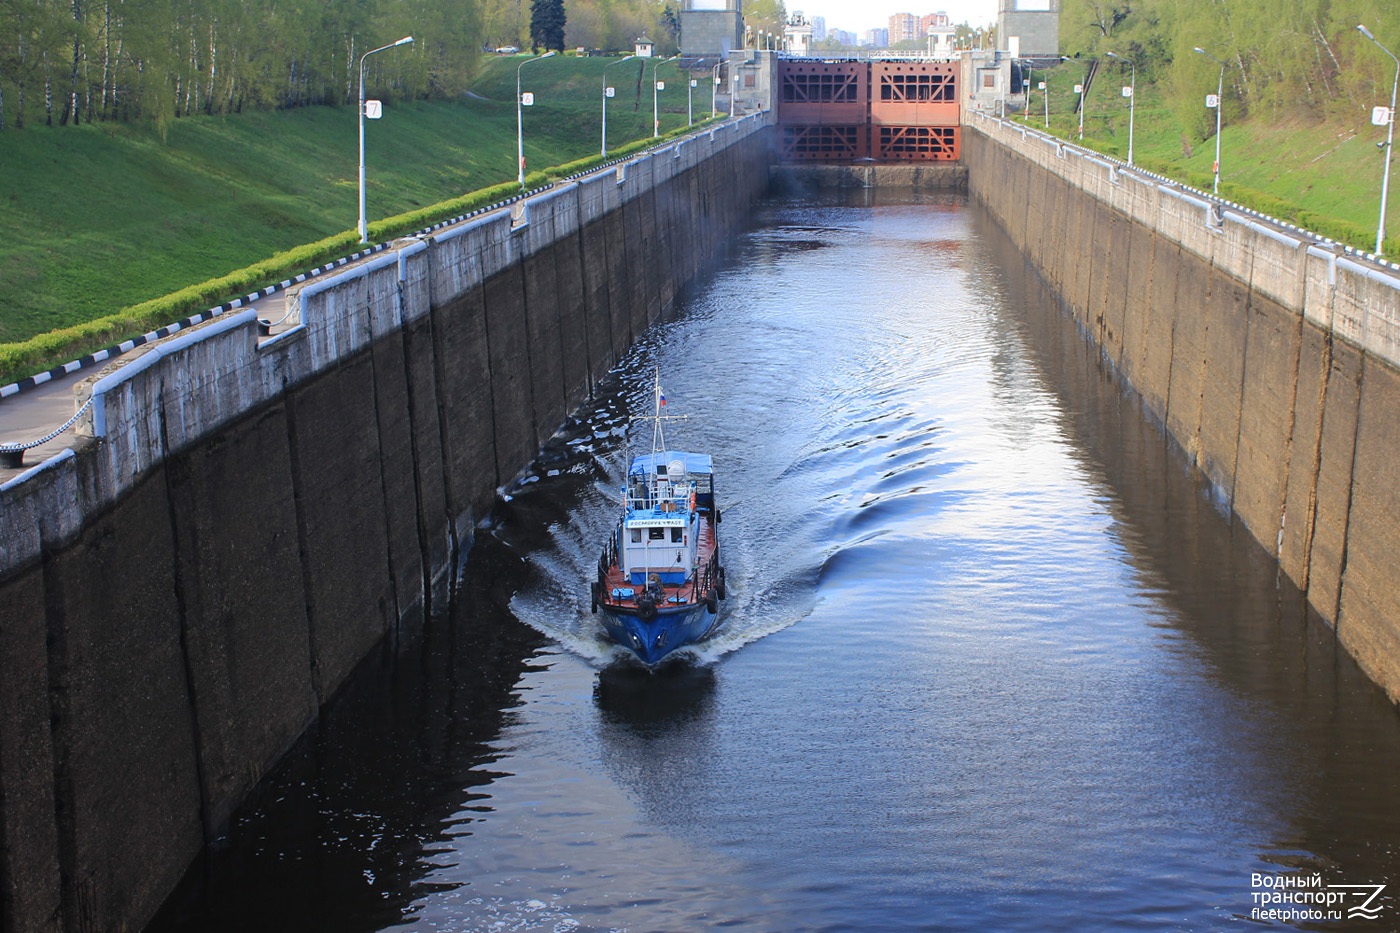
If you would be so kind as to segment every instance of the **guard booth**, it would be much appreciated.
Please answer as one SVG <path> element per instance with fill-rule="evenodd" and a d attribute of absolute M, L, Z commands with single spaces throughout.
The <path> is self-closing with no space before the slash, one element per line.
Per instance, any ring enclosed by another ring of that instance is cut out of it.
<path fill-rule="evenodd" d="M 916 161 L 957 161 L 960 157 L 959 63 L 943 61 L 827 61 L 792 59 L 778 61 L 777 113 L 782 157 L 785 161 L 851 162 L 870 159 L 883 162 Z"/>

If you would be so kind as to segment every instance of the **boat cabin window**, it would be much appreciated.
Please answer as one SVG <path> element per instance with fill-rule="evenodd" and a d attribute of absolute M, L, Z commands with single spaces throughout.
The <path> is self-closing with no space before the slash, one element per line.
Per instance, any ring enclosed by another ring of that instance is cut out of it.
<path fill-rule="evenodd" d="M 647 530 L 649 531 L 648 538 L 651 541 L 664 541 L 665 528 L 651 528 Z"/>
<path fill-rule="evenodd" d="M 683 529 L 679 527 L 671 528 L 671 543 L 680 543 L 682 540 L 682 535 Z"/>
<path fill-rule="evenodd" d="M 631 543 L 641 543 L 641 529 L 631 529 Z"/>

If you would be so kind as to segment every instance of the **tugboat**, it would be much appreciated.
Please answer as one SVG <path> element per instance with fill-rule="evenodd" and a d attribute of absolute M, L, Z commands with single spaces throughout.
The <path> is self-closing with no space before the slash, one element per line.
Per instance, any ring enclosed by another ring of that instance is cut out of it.
<path fill-rule="evenodd" d="M 632 459 L 621 495 L 621 517 L 599 560 L 596 579 L 591 586 L 592 612 L 602 610 L 605 628 L 611 640 L 631 650 L 642 663 L 652 668 L 677 649 L 705 639 L 717 625 L 719 605 L 726 593 L 717 535 L 721 514 L 715 502 L 713 464 L 709 454 L 667 449 L 662 428 L 665 400 L 658 374 L 654 385 L 655 407 L 652 452 Z"/>

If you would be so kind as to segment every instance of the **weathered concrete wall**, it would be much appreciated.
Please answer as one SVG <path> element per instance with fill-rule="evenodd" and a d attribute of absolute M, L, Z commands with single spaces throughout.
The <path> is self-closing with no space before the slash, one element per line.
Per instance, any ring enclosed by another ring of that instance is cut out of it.
<path fill-rule="evenodd" d="M 965 190 L 967 185 L 967 167 L 957 163 L 839 165 L 788 163 L 771 166 L 770 173 L 772 181 L 781 190 L 895 188 Z"/>
<path fill-rule="evenodd" d="M 970 192 L 985 203 L 1143 400 L 1211 480 L 1221 501 L 1271 553 L 1368 674 L 1400 702 L 1400 583 L 1392 564 L 1400 544 L 1400 323 L 1400 277 L 1341 250 L 1228 207 L 1218 209 L 1185 189 L 1003 121 L 974 114 L 964 133 Z"/>
<path fill-rule="evenodd" d="M 133 929 L 144 926 L 195 855 L 226 823 L 233 809 L 315 718 L 351 672 L 387 635 L 425 610 L 501 486 L 508 483 L 747 214 L 768 177 L 765 120 L 755 117 L 730 123 L 425 238 L 409 240 L 290 296 L 294 328 L 273 338 L 259 337 L 253 311 L 230 315 L 146 349 L 87 384 L 94 398 L 81 443 L 0 489 L 0 931 Z"/>

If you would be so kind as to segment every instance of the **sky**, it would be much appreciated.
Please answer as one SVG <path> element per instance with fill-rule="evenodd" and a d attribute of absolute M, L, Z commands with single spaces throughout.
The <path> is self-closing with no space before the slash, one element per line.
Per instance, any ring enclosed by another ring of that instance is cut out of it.
<path fill-rule="evenodd" d="M 904 12 L 921 16 L 929 13 L 946 12 L 955 25 L 965 21 L 975 26 L 992 24 L 996 18 L 998 5 L 997 0 L 784 0 L 788 12 L 802 11 L 809 18 L 818 16 L 825 17 L 827 29 L 837 28 L 858 33 L 874 28 L 887 26 L 889 15 Z"/>

